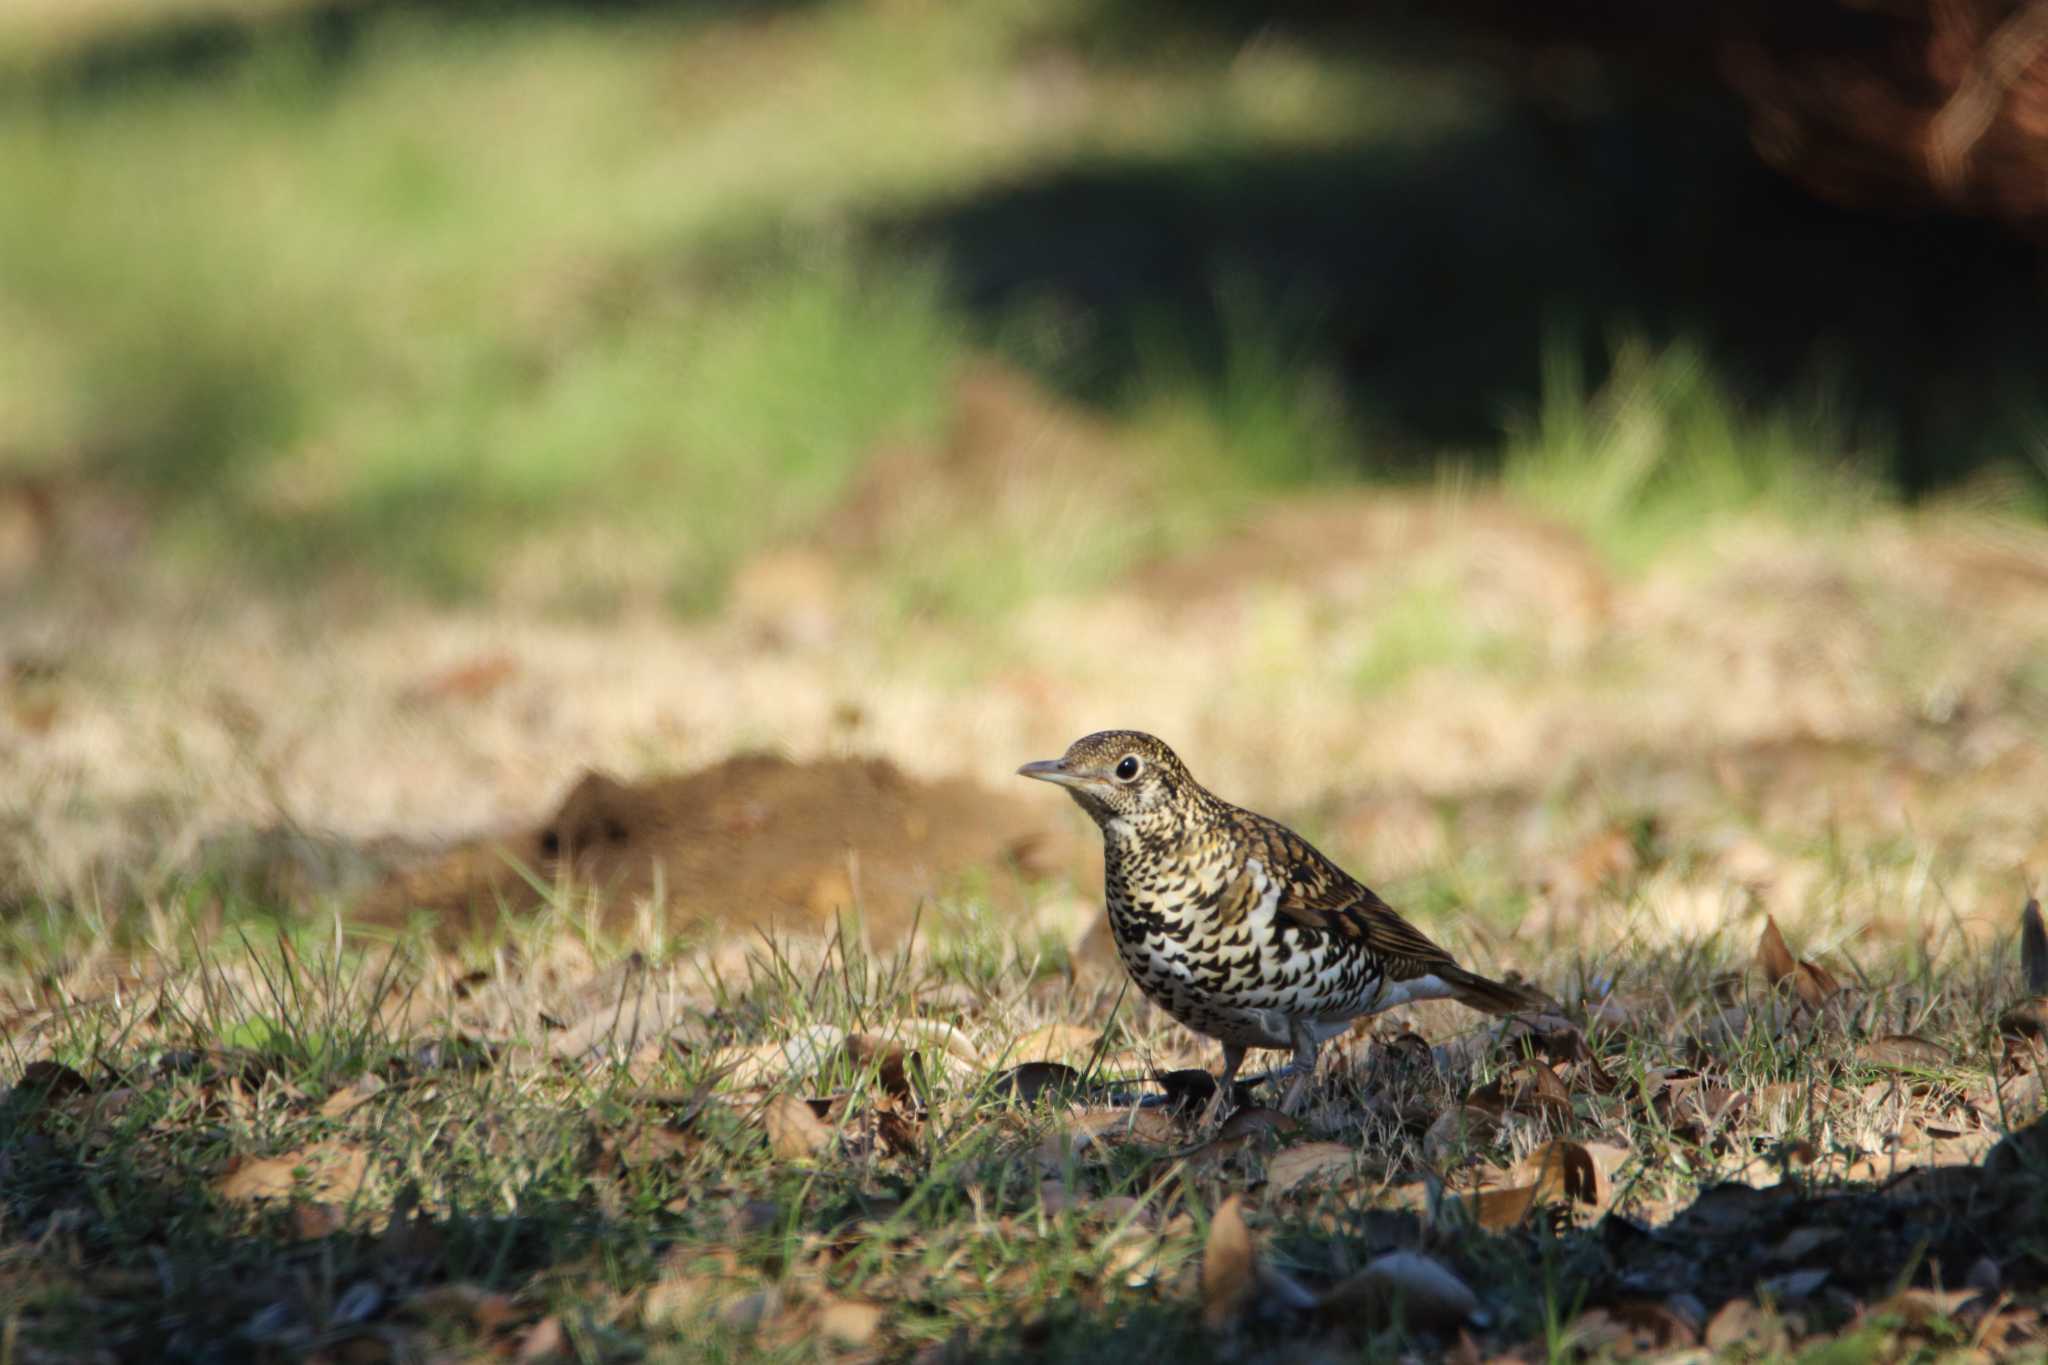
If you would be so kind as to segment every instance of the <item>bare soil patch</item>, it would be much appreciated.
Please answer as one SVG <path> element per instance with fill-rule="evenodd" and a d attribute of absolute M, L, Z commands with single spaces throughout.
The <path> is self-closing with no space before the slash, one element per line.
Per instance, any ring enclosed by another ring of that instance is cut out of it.
<path fill-rule="evenodd" d="M 829 929 L 841 913 L 855 912 L 878 941 L 903 933 L 921 906 L 972 886 L 999 906 L 1017 907 L 1030 883 L 1052 875 L 1080 875 L 1088 854 L 1043 806 L 991 792 L 965 779 L 917 780 L 882 758 L 837 758 L 806 762 L 752 752 L 689 773 L 629 783 L 592 771 L 578 781 L 551 815 L 533 827 L 466 843 L 398 870 L 360 902 L 364 921 L 391 925 L 423 910 L 438 917 L 446 934 L 488 927 L 502 914 L 531 911 L 557 886 L 597 896 L 614 927 L 640 906 L 655 906 L 677 928 L 714 927 L 725 931 Z"/>

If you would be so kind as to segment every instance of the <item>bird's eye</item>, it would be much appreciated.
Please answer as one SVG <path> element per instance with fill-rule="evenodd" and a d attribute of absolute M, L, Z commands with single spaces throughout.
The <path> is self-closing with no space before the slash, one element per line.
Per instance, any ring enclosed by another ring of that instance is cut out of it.
<path fill-rule="evenodd" d="M 1140 760 L 1134 755 L 1127 755 L 1120 761 L 1115 770 L 1115 775 L 1120 781 L 1129 782 L 1135 779 L 1139 773 L 1141 768 Z"/>

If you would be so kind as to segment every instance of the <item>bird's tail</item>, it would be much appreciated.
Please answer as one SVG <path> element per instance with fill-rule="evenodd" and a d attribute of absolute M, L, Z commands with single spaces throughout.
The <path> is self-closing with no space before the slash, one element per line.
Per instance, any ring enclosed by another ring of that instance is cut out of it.
<path fill-rule="evenodd" d="M 1454 974 L 1438 971 L 1452 989 L 1452 997 L 1467 1006 L 1489 1014 L 1502 1015 L 1555 1011 L 1557 1006 L 1541 992 L 1521 985 L 1502 982 L 1459 968 Z"/>

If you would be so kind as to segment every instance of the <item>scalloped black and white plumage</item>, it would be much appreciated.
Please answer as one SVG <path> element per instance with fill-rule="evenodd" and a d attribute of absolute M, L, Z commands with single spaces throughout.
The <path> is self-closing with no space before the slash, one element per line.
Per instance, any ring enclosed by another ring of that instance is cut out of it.
<path fill-rule="evenodd" d="M 1184 1025 L 1223 1044 L 1225 1062 L 1218 1095 L 1227 1096 L 1248 1048 L 1291 1049 L 1293 1081 L 1283 1106 L 1293 1109 L 1307 1089 L 1321 1042 L 1342 1032 L 1353 1019 L 1412 1001 L 1448 998 L 1493 1015 L 1540 1010 L 1548 1003 L 1539 993 L 1469 971 L 1310 843 L 1277 821 L 1223 801 L 1199 785 L 1167 744 L 1144 732 L 1121 730 L 1095 733 L 1076 741 L 1060 759 L 1024 765 L 1019 774 L 1059 784 L 1095 820 L 1105 839 L 1105 902 L 1119 957 L 1148 998 Z"/>

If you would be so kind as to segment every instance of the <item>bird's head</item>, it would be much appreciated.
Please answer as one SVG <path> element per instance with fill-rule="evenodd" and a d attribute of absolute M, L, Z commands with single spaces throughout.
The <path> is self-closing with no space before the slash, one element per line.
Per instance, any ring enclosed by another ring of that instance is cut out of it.
<path fill-rule="evenodd" d="M 1018 769 L 1020 775 L 1058 784 L 1106 830 L 1115 822 L 1146 824 L 1149 817 L 1161 816 L 1201 804 L 1205 794 L 1166 743 L 1142 731 L 1114 730 L 1094 733 L 1075 741 L 1060 759 L 1031 762 Z"/>

